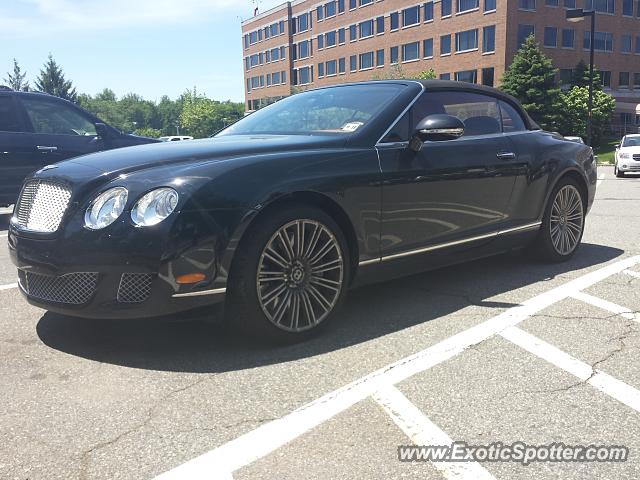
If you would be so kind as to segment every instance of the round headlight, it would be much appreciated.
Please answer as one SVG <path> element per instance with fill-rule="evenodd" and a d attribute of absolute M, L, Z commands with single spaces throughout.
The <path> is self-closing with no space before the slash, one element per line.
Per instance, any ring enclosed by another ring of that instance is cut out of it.
<path fill-rule="evenodd" d="M 122 187 L 115 187 L 102 193 L 95 198 L 85 213 L 85 226 L 90 229 L 94 230 L 98 230 L 106 227 L 113 223 L 122 213 L 126 204 L 128 196 L 128 191 Z"/>
<path fill-rule="evenodd" d="M 131 212 L 131 218 L 134 223 L 139 226 L 152 226 L 158 224 L 170 215 L 175 209 L 177 205 L 179 197 L 177 192 L 173 188 L 164 187 L 152 191 L 146 194 L 138 200 Z"/>

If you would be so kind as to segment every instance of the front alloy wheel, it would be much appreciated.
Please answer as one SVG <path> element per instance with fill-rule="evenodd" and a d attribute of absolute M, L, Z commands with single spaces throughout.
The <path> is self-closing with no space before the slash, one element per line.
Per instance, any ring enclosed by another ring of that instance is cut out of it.
<path fill-rule="evenodd" d="M 344 234 L 332 217 L 322 210 L 311 206 L 282 205 L 278 210 L 272 209 L 262 214 L 246 233 L 235 254 L 229 277 L 225 310 L 225 318 L 228 326 L 258 339 L 286 343 L 298 342 L 316 334 L 328 325 L 345 297 L 350 276 L 349 252 Z"/>
<path fill-rule="evenodd" d="M 337 304 L 343 285 L 344 272 L 343 257 L 338 241 L 328 228 L 317 221 L 309 219 L 298 219 L 284 225 L 274 233 L 262 252 L 259 263 L 257 277 L 257 292 L 260 306 L 265 316 L 275 327 L 290 332 L 300 332 L 316 327 L 327 317 Z"/>

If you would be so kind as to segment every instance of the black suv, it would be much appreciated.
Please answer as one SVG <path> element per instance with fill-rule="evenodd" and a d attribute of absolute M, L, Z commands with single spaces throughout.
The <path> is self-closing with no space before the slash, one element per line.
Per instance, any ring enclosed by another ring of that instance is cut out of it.
<path fill-rule="evenodd" d="M 50 164 L 73 157 L 98 151 L 156 142 L 159 140 L 125 134 L 106 124 L 96 117 L 72 103 L 54 96 L 38 93 L 16 92 L 6 87 L 0 87 L 0 206 L 15 204 L 23 181 L 30 173 Z"/>

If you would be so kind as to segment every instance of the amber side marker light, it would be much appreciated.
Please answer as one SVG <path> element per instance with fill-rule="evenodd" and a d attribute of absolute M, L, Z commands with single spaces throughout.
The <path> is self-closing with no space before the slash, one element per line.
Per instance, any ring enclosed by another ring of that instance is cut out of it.
<path fill-rule="evenodd" d="M 176 282 L 179 284 L 193 284 L 198 283 L 206 279 L 206 275 L 199 273 L 192 273 L 188 274 L 182 275 L 176 277 Z"/>

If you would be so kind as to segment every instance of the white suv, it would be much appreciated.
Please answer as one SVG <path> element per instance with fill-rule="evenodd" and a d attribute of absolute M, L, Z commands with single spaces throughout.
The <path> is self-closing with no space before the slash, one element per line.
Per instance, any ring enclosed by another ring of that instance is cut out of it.
<path fill-rule="evenodd" d="M 619 178 L 624 177 L 626 172 L 636 172 L 640 173 L 640 134 L 633 134 L 624 136 L 621 143 L 617 148 L 615 154 L 615 164 L 614 173 Z"/>

